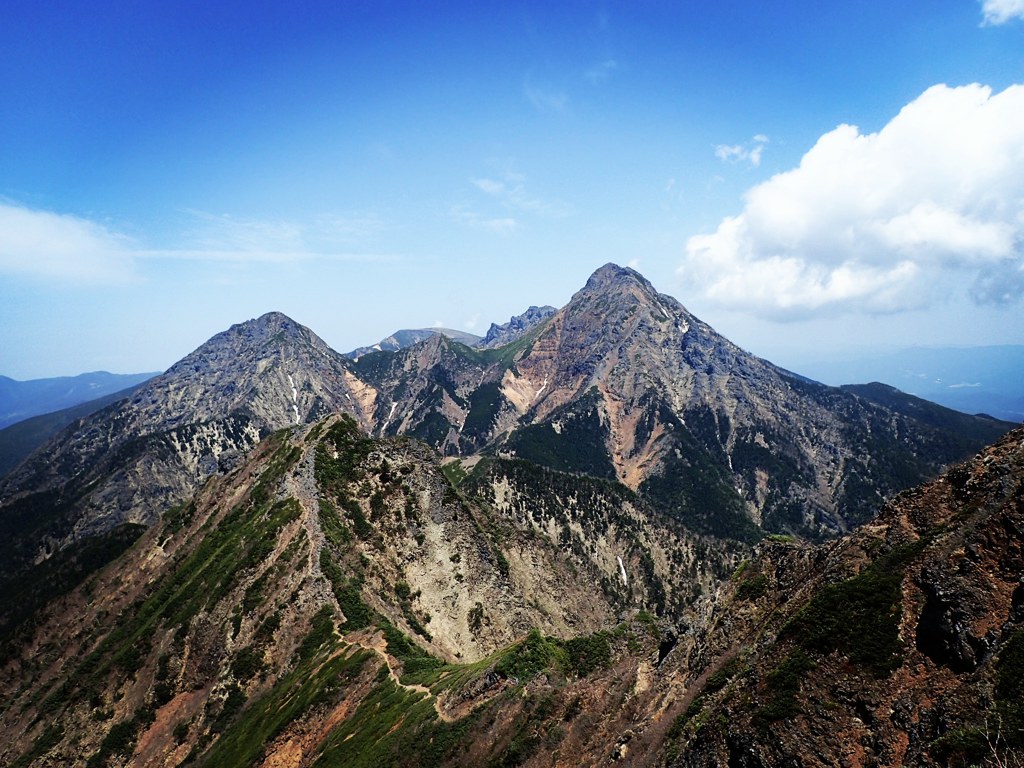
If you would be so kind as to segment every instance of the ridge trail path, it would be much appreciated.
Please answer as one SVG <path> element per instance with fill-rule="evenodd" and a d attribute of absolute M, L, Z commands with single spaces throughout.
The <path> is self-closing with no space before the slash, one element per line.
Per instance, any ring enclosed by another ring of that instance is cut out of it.
<path fill-rule="evenodd" d="M 450 715 L 442 709 L 442 702 L 440 696 L 434 694 L 430 689 L 423 685 L 402 683 L 395 669 L 395 659 L 387 651 L 387 642 L 381 631 L 376 629 L 372 631 L 363 631 L 350 635 L 343 635 L 335 631 L 339 638 L 348 645 L 357 647 L 374 652 L 381 658 L 387 669 L 389 677 L 395 685 L 412 693 L 421 694 L 428 699 L 432 699 L 433 707 L 439 719 L 447 723 L 452 723 L 459 719 Z"/>
<path fill-rule="evenodd" d="M 305 513 L 305 528 L 311 544 L 310 569 L 316 577 L 315 581 L 322 584 L 324 596 L 344 615 L 319 565 L 321 551 L 325 543 L 325 538 L 319 519 L 319 494 L 314 473 L 315 449 L 309 448 L 302 459 L 298 471 L 288 474 L 284 484 L 284 490 L 286 494 L 296 499 Z M 397 660 L 387 652 L 387 641 L 380 630 L 343 635 L 335 627 L 335 634 L 348 646 L 356 646 L 375 653 L 382 659 L 388 671 L 389 678 L 399 687 L 413 693 L 417 693 L 433 700 L 433 706 L 438 717 L 444 722 L 451 723 L 458 719 L 443 711 L 440 698 L 425 686 L 417 684 L 404 684 L 395 670 Z"/>

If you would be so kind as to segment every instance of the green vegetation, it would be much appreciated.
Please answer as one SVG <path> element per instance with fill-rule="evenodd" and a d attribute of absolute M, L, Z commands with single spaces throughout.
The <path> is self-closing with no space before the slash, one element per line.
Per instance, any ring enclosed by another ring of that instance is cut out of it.
<path fill-rule="evenodd" d="M 577 676 L 584 677 L 597 670 L 609 667 L 611 663 L 612 653 L 607 633 L 603 632 L 598 632 L 591 635 L 574 638 L 564 641 L 563 645 L 566 655 L 566 669 Z"/>
<path fill-rule="evenodd" d="M 799 711 L 799 706 L 796 698 L 805 674 L 816 666 L 807 654 L 799 649 L 795 649 L 783 660 L 776 669 L 767 675 L 766 683 L 769 694 L 768 700 L 755 714 L 754 720 L 763 724 L 795 716 Z"/>
<path fill-rule="evenodd" d="M 718 443 L 716 422 L 711 415 L 702 411 L 686 412 L 686 423 L 681 422 L 667 406 L 659 405 L 659 419 L 662 423 L 674 425 L 672 431 L 679 457 L 668 462 L 661 472 L 648 478 L 640 487 L 640 494 L 694 531 L 741 542 L 754 543 L 764 535 L 745 513 L 743 501 L 736 489 L 727 461 Z"/>
<path fill-rule="evenodd" d="M 450 349 L 460 358 L 484 366 L 497 366 L 502 370 L 510 368 L 520 353 L 527 354 L 546 323 L 542 322 L 518 339 L 511 343 L 504 346 L 492 349 L 478 349 L 469 347 L 461 343 L 452 341 Z"/>
<path fill-rule="evenodd" d="M 880 557 L 856 576 L 839 583 L 826 586 L 784 626 L 781 636 L 794 638 L 803 650 L 825 654 L 836 652 L 846 655 L 851 661 L 864 667 L 877 677 L 885 677 L 902 662 L 898 633 L 901 613 L 903 566 L 925 547 L 926 539 L 897 548 Z"/>
<path fill-rule="evenodd" d="M 347 483 L 357 482 L 365 476 L 360 467 L 372 448 L 373 442 L 361 434 L 354 419 L 344 413 L 327 431 L 317 448 L 315 471 L 318 485 L 322 488 L 334 489 Z"/>
<path fill-rule="evenodd" d="M 704 685 L 684 712 L 677 716 L 666 735 L 667 741 L 675 743 L 683 734 L 685 727 L 703 711 L 709 697 L 721 690 L 743 669 L 743 664 L 739 657 L 731 657 L 717 671 L 710 675 Z M 672 752 L 678 752 L 677 748 Z"/>
<path fill-rule="evenodd" d="M 280 531 L 298 516 L 299 508 L 295 499 L 275 500 L 270 488 L 275 488 L 283 475 L 299 457 L 300 451 L 286 443 L 286 432 L 274 436 L 275 448 L 267 467 L 245 501 L 218 520 L 204 523 L 201 541 L 194 549 L 183 553 L 157 588 L 124 613 L 114 628 L 91 653 L 87 655 L 64 683 L 50 692 L 41 704 L 40 716 L 55 716 L 70 704 L 100 689 L 109 672 L 116 667 L 121 675 L 135 674 L 150 653 L 150 644 L 159 627 L 182 629 L 199 612 L 221 600 L 237 586 L 243 574 L 258 567 L 274 549 Z M 114 744 L 107 753 L 116 754 Z"/>
<path fill-rule="evenodd" d="M 130 755 L 134 747 L 141 724 L 136 717 L 128 720 L 114 724 L 101 743 L 99 751 L 90 757 L 86 764 L 87 768 L 98 768 L 107 764 L 110 758 L 116 756 L 125 756 Z"/>
<path fill-rule="evenodd" d="M 516 645 L 495 664 L 495 672 L 505 677 L 522 681 L 531 678 L 548 667 L 565 668 L 569 658 L 557 640 L 543 637 L 537 629 L 532 629 L 524 640 Z"/>
<path fill-rule="evenodd" d="M 605 444 L 606 432 L 597 409 L 598 394 L 594 389 L 577 401 L 557 411 L 545 422 L 520 428 L 511 434 L 504 447 L 513 451 L 517 457 L 559 471 L 585 474 L 594 477 L 615 480 L 615 472 Z"/>
<path fill-rule="evenodd" d="M 985 760 L 993 760 L 992 765 L 1015 765 L 1006 757 L 1024 752 L 1024 629 L 1017 629 L 1004 638 L 994 665 L 995 669 L 992 706 L 983 713 L 983 722 L 954 729 L 933 742 L 928 749 L 933 757 L 949 765 L 974 765 L 989 764 Z"/>
<path fill-rule="evenodd" d="M 443 414 L 436 410 L 430 410 L 419 423 L 408 432 L 408 436 L 419 440 L 435 448 L 439 447 L 451 430 L 453 425 Z"/>
<path fill-rule="evenodd" d="M 453 460 L 442 465 L 442 472 L 446 478 L 453 487 L 458 487 L 468 476 L 466 472 L 463 468 L 459 460 Z"/>
<path fill-rule="evenodd" d="M 259 674 L 263 669 L 263 654 L 256 650 L 250 647 L 245 647 L 237 653 L 231 663 L 231 674 L 238 680 L 245 682 Z"/>
<path fill-rule="evenodd" d="M 474 438 L 485 438 L 491 430 L 505 400 L 501 392 L 500 382 L 496 381 L 480 385 L 470 396 L 469 403 L 469 410 L 462 429 L 463 436 Z"/>
<path fill-rule="evenodd" d="M 0 662 L 13 650 L 13 644 L 8 644 L 15 629 L 21 627 L 25 634 L 34 629 L 33 618 L 45 604 L 75 588 L 90 575 L 118 557 L 134 543 L 146 529 L 143 525 L 124 523 L 107 532 L 72 544 L 16 578 L 7 580 L 0 588 Z"/>
<path fill-rule="evenodd" d="M 767 577 L 763 574 L 759 574 L 741 581 L 736 591 L 736 598 L 740 600 L 754 601 L 762 597 L 766 594 L 769 584 Z"/>
<path fill-rule="evenodd" d="M 65 729 L 62 723 L 50 723 L 43 730 L 39 737 L 37 737 L 29 751 L 11 764 L 11 768 L 30 768 L 34 765 L 51 749 L 58 744 L 64 734 Z"/>
<path fill-rule="evenodd" d="M 329 734 L 319 757 L 313 764 L 317 768 L 376 768 L 383 766 L 437 765 L 439 747 L 432 744 L 433 739 L 446 732 L 447 728 L 438 721 L 432 703 L 421 695 L 399 687 L 385 674 L 380 676 L 376 685 L 350 716 Z M 455 747 L 450 737 L 444 740 L 448 746 Z"/>
<path fill-rule="evenodd" d="M 348 655 L 343 654 L 327 657 L 329 637 L 323 637 L 324 621 L 319 620 L 301 645 L 307 652 L 292 672 L 283 678 L 273 689 L 240 712 L 204 757 L 202 764 L 211 768 L 241 768 L 259 763 L 266 745 L 271 743 L 281 730 L 314 706 L 335 703 L 343 698 L 349 685 L 359 676 L 367 662 L 374 656 L 370 651 L 361 651 Z"/>

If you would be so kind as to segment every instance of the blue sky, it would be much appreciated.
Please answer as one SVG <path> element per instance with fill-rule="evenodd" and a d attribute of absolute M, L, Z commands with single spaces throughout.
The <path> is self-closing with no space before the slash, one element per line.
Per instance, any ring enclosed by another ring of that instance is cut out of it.
<path fill-rule="evenodd" d="M 439 324 L 481 333 L 531 304 L 563 305 L 594 269 L 609 261 L 631 265 L 744 348 L 813 376 L 814 360 L 878 346 L 1024 344 L 1024 0 L 793 2 L 340 3 L 50 2 L 7 0 L 0 37 L 0 373 L 22 379 L 106 369 L 118 372 L 161 370 L 230 324 L 278 309 L 305 323 L 341 352 L 376 340 L 399 328 Z"/>

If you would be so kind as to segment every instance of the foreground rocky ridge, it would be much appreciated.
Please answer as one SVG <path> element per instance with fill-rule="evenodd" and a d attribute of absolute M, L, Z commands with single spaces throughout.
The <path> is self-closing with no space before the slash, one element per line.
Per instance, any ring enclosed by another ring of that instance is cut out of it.
<path fill-rule="evenodd" d="M 594 589 L 610 571 L 605 555 L 564 541 L 558 530 L 629 531 L 629 489 L 573 484 L 568 474 L 548 484 L 585 503 L 576 509 L 544 493 L 531 508 L 518 503 L 519 462 L 480 465 L 455 488 L 430 452 L 407 440 L 370 440 L 344 419 L 275 435 L 225 477 L 212 478 L 192 503 L 171 512 L 118 561 L 47 611 L 4 664 L 0 681 L 12 693 L 0 709 L 0 758 L 8 764 L 277 766 L 382 765 L 664 766 L 866 766 L 1012 764 L 1024 754 L 1024 458 L 1024 428 L 934 482 L 896 497 L 870 524 L 832 543 L 813 547 L 783 538 L 765 543 L 707 600 L 673 602 L 661 621 L 646 611 L 657 598 L 656 581 L 628 572 L 642 587 Z M 655 574 L 669 592 L 690 582 L 686 573 Z M 697 543 L 681 541 L 668 549 L 689 552 Z M 554 508 L 568 509 L 566 523 L 557 522 Z"/>
<path fill-rule="evenodd" d="M 698 544 L 683 531 L 656 530 L 648 520 L 609 521 L 616 489 L 579 487 L 589 504 L 574 515 L 577 527 L 606 530 L 605 550 L 566 552 L 508 505 L 499 513 L 457 491 L 441 471 L 436 453 L 405 439 L 372 440 L 361 434 L 353 420 L 343 417 L 272 436 L 226 475 L 213 477 L 190 503 L 172 509 L 118 561 L 39 614 L 7 645 L 0 683 L 13 692 L 0 709 L 0 760 L 13 766 L 53 760 L 65 765 L 171 765 L 326 764 L 363 750 L 390 765 L 400 739 L 376 743 L 378 698 L 393 697 L 394 716 L 433 732 L 516 689 L 557 655 L 583 654 L 575 663 L 589 669 L 589 642 L 603 659 L 611 647 L 604 634 L 592 635 L 657 600 L 692 604 L 690 595 L 676 595 L 668 562 L 634 571 L 636 551 L 617 550 L 625 532 L 660 540 L 664 549 L 691 554 Z M 707 561 L 690 563 L 705 584 L 714 580 Z M 360 734 L 351 745 L 341 736 L 353 727 Z M 573 477 L 556 484 L 572 494 Z"/>
<path fill-rule="evenodd" d="M 900 495 L 869 524 L 835 543 L 812 549 L 786 544 L 772 544 L 724 589 L 717 613 L 687 664 L 696 672 L 714 670 L 718 677 L 674 723 L 667 764 L 682 766 L 743 765 L 1019 765 L 1024 758 L 1024 430 L 1019 428 L 973 459 L 954 468 L 936 482 Z"/>

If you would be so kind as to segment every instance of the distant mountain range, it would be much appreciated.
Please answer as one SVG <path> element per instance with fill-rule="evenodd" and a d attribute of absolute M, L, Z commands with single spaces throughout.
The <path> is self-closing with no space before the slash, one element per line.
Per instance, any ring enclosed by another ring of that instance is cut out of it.
<path fill-rule="evenodd" d="M 73 420 L 0 481 L 0 685 L 14 693 L 0 710 L 0 762 L 12 765 L 606 765 L 610 761 L 647 766 L 842 764 L 852 743 L 880 764 L 978 758 L 984 717 L 1024 718 L 1017 703 L 1020 614 L 1022 439 L 1011 423 L 957 412 L 880 384 L 829 388 L 740 350 L 635 271 L 610 264 L 598 269 L 562 309 L 534 308 L 470 346 L 433 329 L 423 338 L 396 334 L 389 348 L 343 356 L 287 316 L 272 312 L 229 328 L 129 395 Z M 888 500 L 1001 439 L 995 448 L 889 507 Z"/>
<path fill-rule="evenodd" d="M 436 335 L 440 335 L 470 347 L 488 349 L 496 348 L 511 343 L 541 322 L 556 312 L 555 308 L 548 306 L 539 307 L 531 306 L 522 314 L 511 318 L 509 322 L 500 325 L 493 322 L 483 338 L 467 332 L 438 327 L 419 329 L 406 329 L 400 330 L 371 346 L 361 347 L 346 354 L 350 359 L 357 359 L 370 353 L 384 351 L 396 351 L 413 345 Z"/>
<path fill-rule="evenodd" d="M 986 413 L 997 418 L 1018 422 L 1024 421 L 1024 345 L 1003 345 L 997 346 L 928 348 L 918 347 L 851 355 L 841 360 L 833 360 L 824 355 L 814 361 L 812 375 L 821 380 L 838 384 L 872 381 L 880 381 L 917 396 L 966 413 Z"/>
<path fill-rule="evenodd" d="M 0 375 L 0 429 L 33 416 L 49 413 L 68 408 L 130 388 L 153 377 L 156 373 L 126 374 L 113 374 L 101 371 L 69 377 L 61 377 L 19 381 Z"/>

